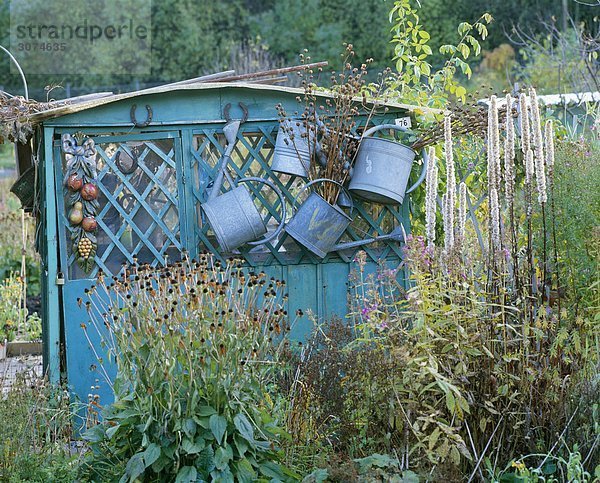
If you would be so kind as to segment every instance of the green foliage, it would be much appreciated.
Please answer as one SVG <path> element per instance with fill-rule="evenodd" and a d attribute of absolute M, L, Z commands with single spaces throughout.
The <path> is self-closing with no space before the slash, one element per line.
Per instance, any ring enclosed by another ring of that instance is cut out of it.
<path fill-rule="evenodd" d="M 386 65 L 391 55 L 389 26 L 386 21 L 388 5 L 378 0 L 369 0 L 358 3 L 351 0 L 336 0 L 332 1 L 314 0 L 299 2 L 292 0 L 281 0 L 274 3 L 273 8 L 253 17 L 251 28 L 259 33 L 261 37 L 271 50 L 285 59 L 287 63 L 295 62 L 301 49 L 308 49 L 315 61 L 328 60 L 334 69 L 338 69 L 340 47 L 344 41 L 351 41 L 359 59 L 373 58 L 375 67 L 382 68 Z"/>
<path fill-rule="evenodd" d="M 15 276 L 11 276 L 0 283 L 0 344 L 5 340 L 12 341 L 15 337 L 19 327 L 25 320 L 27 313 L 26 309 L 22 308 L 22 282 Z"/>
<path fill-rule="evenodd" d="M 24 255 L 25 265 L 25 272 L 27 276 L 27 290 L 30 295 L 40 294 L 40 268 L 39 257 L 35 251 L 34 235 L 35 231 L 35 222 L 31 216 L 25 214 L 23 225 L 19 201 L 9 190 L 12 183 L 10 179 L 2 179 L 0 183 L 0 282 L 15 273 L 20 274 Z M 25 250 L 23 254 L 23 230 L 26 230 Z"/>
<path fill-rule="evenodd" d="M 158 478 L 185 482 L 197 479 L 219 481 L 268 481 L 273 478 L 281 481 L 296 480 L 296 475 L 280 463 L 283 456 L 277 446 L 287 435 L 278 425 L 276 407 L 271 396 L 287 318 L 281 305 L 281 282 L 267 279 L 264 273 L 243 273 L 237 262 L 221 263 L 203 255 L 200 262 L 185 261 L 160 270 L 131 267 L 131 278 L 107 285 L 101 277 L 91 301 L 104 307 L 109 321 L 104 329 L 105 319 L 92 317 L 92 324 L 102 334 L 110 354 L 115 358 L 118 372 L 113 384 L 115 402 L 103 410 L 103 422 L 85 433 L 92 450 L 85 472 L 92 478 L 114 478 L 129 481 Z M 105 305 L 108 292 L 116 301 Z"/>
<path fill-rule="evenodd" d="M 519 297 L 515 279 L 527 287 L 527 265 L 521 260 L 518 271 L 492 273 L 484 244 L 480 245 L 470 220 L 460 250 L 449 253 L 429 247 L 419 237 L 408 239 L 405 262 L 411 272 L 411 287 L 404 299 L 394 271 L 382 268 L 377 274 L 367 274 L 362 255 L 356 257 L 357 269 L 351 280 L 351 327 L 332 322 L 317 329 L 299 369 L 298 391 L 293 395 L 297 422 L 291 432 L 295 439 L 330 443 L 336 452 L 354 457 L 379 452 L 397 454 L 402 463 L 435 480 L 454 480 L 470 474 L 487 474 L 501 481 L 555 481 L 588 481 L 598 462 L 597 436 L 600 429 L 598 414 L 598 284 L 597 280 L 598 238 L 596 231 L 598 212 L 597 146 L 582 141 L 557 143 L 554 175 L 550 198 L 555 203 L 559 262 L 559 287 L 569 279 L 566 291 L 551 289 L 548 301 L 539 292 Z M 543 237 L 552 245 L 551 223 L 542 224 L 539 203 L 533 209 L 533 235 L 527 233 L 521 169 L 517 171 L 516 217 L 518 222 L 517 252 L 524 250 L 528 239 L 533 238 L 532 259 L 541 268 Z M 478 149 L 467 137 L 454 143 L 458 172 L 466 173 L 470 193 L 475 197 L 488 189 L 485 173 L 476 161 Z M 520 461 L 526 454 L 529 474 L 523 480 L 511 467 L 498 471 L 506 462 Z M 474 212 L 480 227 L 489 222 L 487 205 Z M 502 208 L 503 226 L 510 228 L 509 212 Z"/>
<path fill-rule="evenodd" d="M 390 86 L 390 90 L 402 100 L 413 104 L 434 107 L 444 107 L 449 94 L 465 102 L 467 90 L 459 81 L 456 74 L 460 73 L 468 78 L 473 74 L 467 59 L 471 56 L 476 57 L 480 55 L 481 49 L 478 37 L 484 41 L 488 33 L 486 26 L 492 21 L 491 14 L 485 13 L 473 23 L 461 22 L 457 29 L 459 40 L 456 44 L 446 44 L 441 46 L 439 50 L 445 57 L 444 65 L 436 71 L 428 61 L 433 52 L 429 44 L 431 37 L 420 22 L 419 11 L 410 0 L 396 0 L 389 16 L 394 34 L 392 41 L 395 45 L 395 58 L 398 77 Z"/>
<path fill-rule="evenodd" d="M 566 32 L 551 31 L 542 34 L 537 38 L 528 41 L 519 51 L 522 60 L 521 64 L 513 74 L 514 80 L 536 86 L 539 92 L 547 94 L 562 93 L 596 91 L 600 86 L 598 79 L 598 74 L 600 67 L 598 60 L 598 41 L 586 36 L 581 25 Z"/>
<path fill-rule="evenodd" d="M 70 401 L 70 394 L 60 388 L 52 388 L 44 381 L 21 374 L 6 395 L 0 398 L 0 475 L 0 481 L 15 483 L 23 481 L 45 483 L 71 482 L 76 480 L 78 464 L 78 455 L 70 453 L 72 430 L 75 414 L 75 407 Z"/>
<path fill-rule="evenodd" d="M 600 307 L 598 271 L 600 259 L 600 229 L 597 224 L 600 217 L 600 143 L 581 138 L 574 141 L 569 141 L 560 144 L 556 152 L 555 188 L 554 197 L 558 248 L 561 255 L 559 262 L 563 268 L 564 283 L 568 287 L 567 294 L 579 314 L 590 317 Z"/>
<path fill-rule="evenodd" d="M 566 481 L 576 483 L 591 483 L 596 481 L 600 476 L 600 465 L 596 467 L 593 475 L 585 469 L 582 460 L 582 456 L 575 445 L 573 451 L 569 451 L 566 457 L 538 454 L 527 455 L 519 460 L 511 462 L 510 465 L 498 474 L 490 470 L 490 481 L 494 483 L 511 483 L 526 482 L 536 483 L 540 482 L 551 483 L 557 483 Z M 544 457 L 541 464 L 528 467 L 525 462 L 533 458 L 538 459 Z"/>
<path fill-rule="evenodd" d="M 383 481 L 387 482 L 402 483 L 419 483 L 419 478 L 415 473 L 409 470 L 402 470 L 402 466 L 397 458 L 393 458 L 387 455 L 375 453 L 364 458 L 355 459 L 344 464 L 340 465 L 334 460 L 328 469 L 319 469 L 312 472 L 303 479 L 303 483 L 317 483 L 337 481 L 355 481 L 359 483 L 374 483 Z M 340 474 L 340 470 L 344 471 L 344 474 Z"/>

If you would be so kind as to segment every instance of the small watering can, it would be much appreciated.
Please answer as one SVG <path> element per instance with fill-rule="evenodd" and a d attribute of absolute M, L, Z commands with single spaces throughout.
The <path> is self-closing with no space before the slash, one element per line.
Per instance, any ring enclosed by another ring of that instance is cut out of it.
<path fill-rule="evenodd" d="M 325 257 L 327 253 L 335 250 L 335 244 L 352 221 L 352 217 L 347 214 L 337 205 L 332 205 L 317 193 L 313 191 L 297 210 L 285 227 L 286 232 L 296 241 L 321 258 Z M 295 209 L 299 196 L 310 187 L 318 183 L 328 182 L 335 184 L 341 188 L 342 192 L 346 192 L 347 198 L 351 198 L 344 187 L 336 181 L 322 178 L 311 181 L 302 188 L 294 200 L 292 206 Z M 352 213 L 354 208 L 353 203 L 350 207 Z"/>
<path fill-rule="evenodd" d="M 383 204 L 401 204 L 405 196 L 419 186 L 425 178 L 428 160 L 426 150 L 423 150 L 423 166 L 419 178 L 410 188 L 406 189 L 416 153 L 410 147 L 387 139 L 368 137 L 380 130 L 389 129 L 404 131 L 403 127 L 390 124 L 386 124 L 372 127 L 364 133 L 355 161 L 351 179 L 348 189 L 353 193 L 367 200 Z"/>
<path fill-rule="evenodd" d="M 310 133 L 310 142 L 308 132 L 303 120 L 285 120 L 280 124 L 277 136 L 276 141 L 271 169 L 276 172 L 307 178 L 308 176 L 311 164 L 311 156 L 313 150 L 316 155 L 318 162 L 322 165 L 326 164 L 322 150 L 314 132 Z"/>

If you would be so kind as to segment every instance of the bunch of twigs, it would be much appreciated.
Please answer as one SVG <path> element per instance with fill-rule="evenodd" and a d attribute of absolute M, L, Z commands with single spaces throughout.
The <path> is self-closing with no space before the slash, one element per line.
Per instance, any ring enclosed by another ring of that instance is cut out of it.
<path fill-rule="evenodd" d="M 12 96 L 4 92 L 0 91 L 0 145 L 6 141 L 26 143 L 32 134 L 33 130 L 29 117 L 34 114 L 48 109 L 48 104 L 39 102 L 34 100 L 28 100 L 20 96 Z"/>
<path fill-rule="evenodd" d="M 343 66 L 340 72 L 331 72 L 329 88 L 318 88 L 314 81 L 314 69 L 309 67 L 299 73 L 304 94 L 296 98 L 303 106 L 303 111 L 294 123 L 300 122 L 304 127 L 303 136 L 309 137 L 309 147 L 311 151 L 311 160 L 309 172 L 309 180 L 322 179 L 334 180 L 342 186 L 346 181 L 360 142 L 360 137 L 357 133 L 357 116 L 367 113 L 367 125 L 379 104 L 370 100 L 380 96 L 385 84 L 385 77 L 389 74 L 388 70 L 381 74 L 379 82 L 368 89 L 366 84 L 367 68 L 373 59 L 368 59 L 359 67 L 354 67 L 351 62 L 355 54 L 352 44 L 345 44 L 345 50 L 343 54 Z M 322 183 L 316 189 L 321 196 L 332 205 L 336 203 L 341 190 L 341 186 L 331 183 Z M 290 119 L 280 104 L 277 108 L 281 121 Z M 310 62 L 310 57 L 301 55 L 302 62 Z M 294 136 L 290 129 L 289 135 Z"/>
<path fill-rule="evenodd" d="M 487 105 L 477 102 L 477 93 L 468 95 L 468 100 L 465 104 L 461 102 L 451 103 L 446 110 L 450 115 L 451 123 L 451 130 L 454 136 L 458 137 L 467 135 L 474 135 L 485 139 L 487 131 L 488 113 L 488 109 Z M 413 150 L 418 151 L 425 147 L 435 145 L 443 141 L 444 137 L 444 121 L 443 118 L 421 133 L 421 136 L 410 146 Z M 500 106 L 498 110 L 500 116 L 506 116 L 506 106 Z M 513 116 L 517 116 L 517 111 L 513 110 Z"/>

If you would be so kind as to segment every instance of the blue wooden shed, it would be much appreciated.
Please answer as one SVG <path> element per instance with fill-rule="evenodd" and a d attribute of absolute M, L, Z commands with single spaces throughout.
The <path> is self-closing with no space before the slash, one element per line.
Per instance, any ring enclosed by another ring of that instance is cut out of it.
<path fill-rule="evenodd" d="M 129 93 L 108 96 L 44 111 L 30 118 L 36 126 L 33 142 L 40 227 L 38 240 L 43 266 L 43 329 L 45 366 L 52 381 L 66 380 L 84 400 L 98 376 L 94 369 L 97 361 L 95 352 L 103 352 L 97 340 L 88 341 L 81 327 L 90 317 L 77 301 L 94 282 L 99 270 L 109 275 L 118 274 L 124 263 L 138 262 L 162 265 L 178 259 L 184 249 L 194 258 L 201 250 L 208 250 L 220 258 L 232 255 L 221 251 L 200 209 L 207 196 L 207 190 L 216 173 L 216 164 L 224 149 L 225 106 L 231 105 L 231 118 L 241 117 L 240 102 L 247 106 L 248 118 L 241 126 L 232 156 L 231 170 L 239 177 L 250 176 L 270 179 L 281 191 L 289 207 L 305 181 L 297 177 L 275 173 L 270 168 L 279 123 L 276 105 L 281 103 L 288 113 L 298 110 L 299 89 L 255 84 L 205 83 L 201 84 L 165 86 Z M 290 314 L 301 308 L 306 315 L 294 326 L 293 338 L 304 339 L 311 329 L 310 312 L 319 318 L 335 315 L 344 316 L 347 311 L 347 280 L 357 248 L 333 252 L 322 259 L 303 248 L 284 232 L 272 242 L 256 247 L 241 247 L 238 254 L 251 266 L 258 266 L 268 274 L 286 281 L 289 292 L 287 303 Z M 76 237 L 70 217 L 79 218 L 65 187 L 73 158 L 80 155 L 93 164 L 97 192 L 89 193 L 97 202 L 95 212 L 95 244 L 84 271 L 74 249 Z M 356 202 L 356 216 L 342 238 L 347 241 L 380 235 L 401 224 L 409 231 L 409 200 L 398 206 Z M 381 241 L 364 247 L 372 272 L 381 262 L 394 268 L 401 263 L 402 249 L 398 243 Z M 281 222 L 278 201 L 256 187 L 251 187 L 268 227 Z M 372 124 L 390 123 L 411 115 L 412 106 L 387 103 L 386 110 L 371 120 Z M 92 151 L 86 151 L 90 138 L 94 143 Z"/>

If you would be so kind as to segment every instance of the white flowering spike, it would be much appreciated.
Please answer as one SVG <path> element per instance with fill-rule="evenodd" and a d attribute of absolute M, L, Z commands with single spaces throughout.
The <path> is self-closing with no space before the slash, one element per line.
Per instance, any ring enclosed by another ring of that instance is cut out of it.
<path fill-rule="evenodd" d="M 500 218 L 499 207 L 498 194 L 496 189 L 492 188 L 490 192 L 490 213 L 491 229 L 492 249 L 494 253 L 496 253 L 501 250 L 500 225 Z"/>
<path fill-rule="evenodd" d="M 553 122 L 552 120 L 548 120 L 545 125 L 545 142 L 546 162 L 549 180 L 553 180 L 554 158 L 554 135 Z"/>
<path fill-rule="evenodd" d="M 446 193 L 443 197 L 443 211 L 444 233 L 444 244 L 445 252 L 448 253 L 451 251 L 454 245 L 454 224 L 453 207 Z"/>
<path fill-rule="evenodd" d="M 425 205 L 426 227 L 426 236 L 429 246 L 434 246 L 435 242 L 435 230 L 437 205 L 438 183 L 438 169 L 436 159 L 435 150 L 432 146 L 429 150 L 429 162 L 426 175 L 426 196 Z"/>
<path fill-rule="evenodd" d="M 526 208 L 527 216 L 531 215 L 532 209 L 530 201 L 531 187 L 534 171 L 534 155 L 531 147 L 527 152 L 525 158 L 525 182 L 526 184 L 525 189 L 527 194 L 526 198 L 527 200 L 527 204 Z"/>
<path fill-rule="evenodd" d="M 444 150 L 446 165 L 446 203 L 447 205 L 446 222 L 444 226 L 445 236 L 445 243 L 446 251 L 450 251 L 454 243 L 454 219 L 456 186 L 455 169 L 453 151 L 451 127 L 451 118 L 447 115 L 444 119 Z"/>
<path fill-rule="evenodd" d="M 515 134 L 512 113 L 512 98 L 510 94 L 507 94 L 506 99 L 506 133 L 504 155 L 504 162 L 505 196 L 508 204 L 511 205 L 514 197 L 515 179 L 514 156 L 515 158 Z"/>
<path fill-rule="evenodd" d="M 465 236 L 465 231 L 467 212 L 467 188 L 465 183 L 461 182 L 459 189 L 459 205 L 457 225 L 457 235 L 459 239 L 461 244 L 464 242 Z"/>
<path fill-rule="evenodd" d="M 490 190 L 494 187 L 498 188 L 500 184 L 501 180 L 500 151 L 497 99 L 495 95 L 491 96 L 488 112 L 488 134 L 487 157 L 488 164 L 487 168 L 488 180 L 488 186 Z"/>
<path fill-rule="evenodd" d="M 525 158 L 525 181 L 527 184 L 531 184 L 533 178 L 534 170 L 534 156 L 533 152 L 530 148 L 527 152 Z"/>
<path fill-rule="evenodd" d="M 521 133 L 521 148 L 523 155 L 526 155 L 530 147 L 530 133 L 529 110 L 529 104 L 527 96 L 523 92 L 519 99 L 519 118 Z"/>
<path fill-rule="evenodd" d="M 534 150 L 534 161 L 538 195 L 538 199 L 541 204 L 547 202 L 545 166 L 541 120 L 536 92 L 534 88 L 530 88 L 531 107 L 532 119 L 532 126 Z"/>

